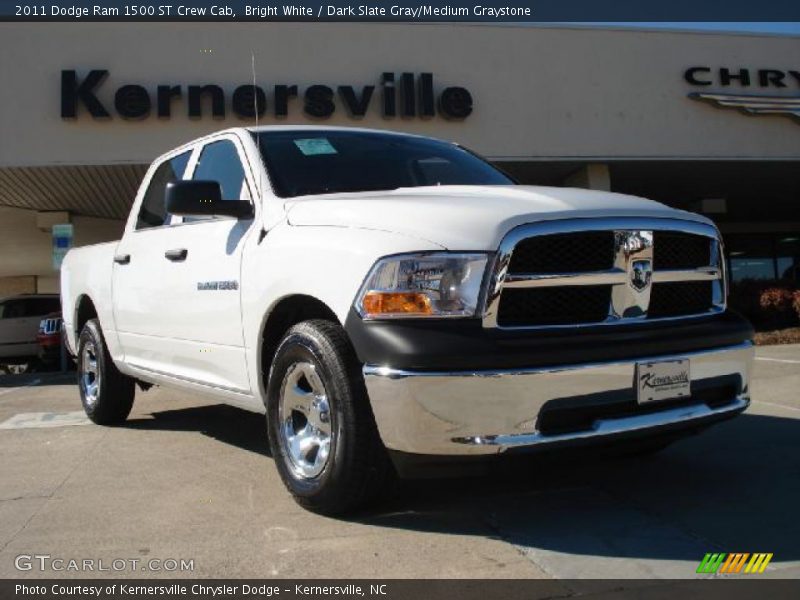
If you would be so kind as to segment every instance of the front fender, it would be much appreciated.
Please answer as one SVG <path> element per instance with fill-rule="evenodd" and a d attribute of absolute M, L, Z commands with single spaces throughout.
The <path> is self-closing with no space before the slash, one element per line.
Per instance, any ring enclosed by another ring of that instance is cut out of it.
<path fill-rule="evenodd" d="M 381 257 L 392 254 L 443 250 L 443 246 L 401 234 L 365 229 L 319 226 L 291 226 L 285 223 L 268 232 L 263 241 L 245 252 L 242 263 L 241 292 L 243 326 L 248 368 L 252 378 L 260 373 L 258 353 L 262 325 L 272 309 L 281 299 L 294 295 L 303 295 L 315 298 L 330 308 L 343 325 L 357 293 L 372 266 Z"/>

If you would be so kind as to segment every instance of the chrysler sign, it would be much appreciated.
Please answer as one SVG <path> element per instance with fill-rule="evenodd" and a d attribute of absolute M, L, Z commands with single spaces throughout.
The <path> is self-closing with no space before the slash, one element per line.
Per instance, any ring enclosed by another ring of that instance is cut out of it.
<path fill-rule="evenodd" d="M 703 88 L 711 86 L 725 90 L 712 92 L 700 91 L 690 93 L 689 97 L 693 99 L 708 102 L 723 108 L 734 108 L 751 115 L 772 114 L 780 114 L 800 118 L 800 96 L 796 93 L 800 86 L 800 71 L 794 70 L 734 68 L 724 68 L 714 69 L 704 66 L 694 66 L 684 72 L 684 80 L 692 86 Z M 795 89 L 795 93 L 789 96 L 784 93 L 776 94 L 777 90 Z M 731 87 L 738 88 L 733 94 L 727 90 Z"/>
<path fill-rule="evenodd" d="M 383 117 L 430 118 L 438 115 L 447 119 L 461 120 L 469 116 L 473 108 L 473 97 L 465 87 L 453 86 L 436 89 L 433 73 L 383 72 L 376 84 L 331 86 L 323 84 L 310 84 L 303 89 L 292 83 L 273 85 L 267 88 L 250 83 L 236 86 L 229 95 L 219 84 L 186 85 L 165 83 L 149 88 L 140 84 L 123 84 L 113 91 L 103 88 L 109 73 L 106 69 L 93 69 L 81 78 L 75 70 L 62 70 L 61 75 L 61 118 L 74 120 L 83 112 L 96 119 L 110 119 L 113 111 L 120 117 L 134 120 L 145 119 L 154 115 L 167 120 L 180 109 L 195 120 L 207 116 L 224 119 L 229 111 L 243 119 L 270 114 L 277 118 L 286 117 L 293 111 L 301 111 L 310 118 L 323 119 L 331 117 L 337 110 L 343 110 L 352 118 L 364 117 L 375 104 Z M 108 100 L 102 96 L 110 91 Z"/>

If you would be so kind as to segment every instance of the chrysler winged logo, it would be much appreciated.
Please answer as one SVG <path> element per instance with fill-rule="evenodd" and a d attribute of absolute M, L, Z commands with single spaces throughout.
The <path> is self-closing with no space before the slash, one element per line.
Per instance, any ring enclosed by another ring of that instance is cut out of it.
<path fill-rule="evenodd" d="M 714 104 L 719 107 L 737 109 L 745 114 L 756 115 L 774 114 L 788 116 L 800 120 L 800 96 L 786 94 L 787 88 L 796 87 L 800 82 L 800 71 L 787 69 L 734 67 L 728 66 L 717 68 L 705 65 L 688 67 L 684 73 L 684 80 L 691 86 L 726 86 L 736 85 L 748 91 L 757 85 L 765 94 L 706 92 L 697 91 L 688 94 L 689 98 Z M 781 90 L 781 94 L 776 94 L 773 90 Z"/>
<path fill-rule="evenodd" d="M 649 259 L 633 260 L 632 262 L 630 272 L 630 281 L 632 286 L 638 291 L 643 291 L 650 285 L 652 276 L 652 265 Z"/>
<path fill-rule="evenodd" d="M 781 114 L 800 119 L 800 97 L 749 95 L 737 94 L 704 93 L 694 92 L 689 94 L 690 98 L 712 103 L 720 107 L 738 109 L 743 112 L 754 115 L 769 114 Z"/>

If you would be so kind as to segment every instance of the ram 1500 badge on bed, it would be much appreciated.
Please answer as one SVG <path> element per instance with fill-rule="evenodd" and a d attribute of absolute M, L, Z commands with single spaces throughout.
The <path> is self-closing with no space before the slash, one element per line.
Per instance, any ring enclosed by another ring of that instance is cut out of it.
<path fill-rule="evenodd" d="M 726 308 L 726 278 L 720 233 L 707 218 L 635 197 L 597 191 L 517 185 L 498 169 L 458 145 L 411 135 L 358 129 L 285 126 L 227 130 L 181 146 L 157 159 L 144 177 L 121 240 L 70 251 L 62 269 L 63 312 L 69 347 L 77 355 L 80 396 L 88 417 L 100 424 L 119 423 L 131 410 L 136 382 L 178 387 L 266 413 L 271 453 L 286 486 L 303 506 L 330 514 L 350 510 L 375 498 L 397 474 L 405 475 L 422 465 L 588 443 L 646 442 L 653 447 L 741 412 L 749 404 L 749 371 L 753 354 L 750 325 Z"/>

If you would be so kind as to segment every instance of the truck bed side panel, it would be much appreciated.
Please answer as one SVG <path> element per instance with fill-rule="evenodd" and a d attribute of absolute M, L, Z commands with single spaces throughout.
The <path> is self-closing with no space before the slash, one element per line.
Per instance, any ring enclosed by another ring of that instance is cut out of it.
<path fill-rule="evenodd" d="M 61 287 L 63 316 L 67 333 L 68 345 L 73 352 L 77 352 L 78 324 L 78 310 L 80 301 L 85 297 L 89 298 L 96 309 L 109 352 L 115 361 L 122 360 L 122 352 L 117 337 L 112 306 L 112 274 L 114 253 L 118 242 L 109 242 L 100 244 L 73 249 L 66 256 L 61 269 Z"/>

